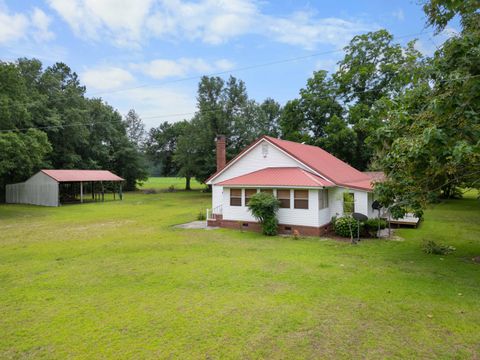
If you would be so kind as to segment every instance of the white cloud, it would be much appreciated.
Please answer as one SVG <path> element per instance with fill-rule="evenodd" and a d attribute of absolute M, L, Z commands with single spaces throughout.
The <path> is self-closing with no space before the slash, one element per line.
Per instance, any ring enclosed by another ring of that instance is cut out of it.
<path fill-rule="evenodd" d="M 54 33 L 49 30 L 49 26 L 51 22 L 51 18 L 47 15 L 42 10 L 38 8 L 34 8 L 34 10 L 31 16 L 31 22 L 35 30 L 34 35 L 33 33 L 34 38 L 38 41 L 46 41 L 50 40 L 54 38 Z"/>
<path fill-rule="evenodd" d="M 88 69 L 81 74 L 81 81 L 86 85 L 89 90 L 97 91 L 114 90 L 130 84 L 134 83 L 135 79 L 131 73 L 123 69 L 118 67 L 108 66 L 101 66 L 94 68 Z"/>
<path fill-rule="evenodd" d="M 231 69 L 234 65 L 232 62 L 226 59 L 222 59 L 215 61 L 211 64 L 200 58 L 181 58 L 177 61 L 166 59 L 158 59 L 145 63 L 135 64 L 131 64 L 131 68 L 142 72 L 150 77 L 157 79 L 163 79 L 169 77 L 184 77 L 190 74 L 206 74 L 218 71 L 223 71 Z"/>
<path fill-rule="evenodd" d="M 115 104 L 120 113 L 125 114 L 132 108 L 140 115 L 147 128 L 156 127 L 162 122 L 166 121 L 171 122 L 179 121 L 184 119 L 191 118 L 196 109 L 195 96 L 195 89 L 188 89 L 172 87 L 164 87 L 160 88 L 140 88 L 132 89 L 116 93 L 106 94 L 102 96 L 105 100 L 111 104 Z M 180 114 L 178 115 L 170 115 L 172 114 Z"/>
<path fill-rule="evenodd" d="M 155 36 L 172 36 L 194 40 L 199 39 L 206 43 L 216 45 L 224 42 L 233 37 L 241 35 L 248 32 L 255 24 L 256 18 L 259 13 L 256 5 L 250 0 L 232 0 L 226 1 L 204 0 L 197 2 L 174 0 L 166 0 L 161 1 L 155 12 L 147 19 L 147 27 Z"/>
<path fill-rule="evenodd" d="M 55 35 L 48 29 L 51 21 L 50 17 L 40 9 L 36 7 L 32 10 L 30 15 L 22 13 L 10 13 L 8 9 L 1 0 L 0 3 L 0 44 L 13 44 L 18 45 L 20 40 L 32 38 L 39 42 L 51 40 Z"/>
<path fill-rule="evenodd" d="M 359 21 L 352 21 L 336 18 L 326 18 L 320 19 L 316 18 L 314 13 L 310 12 L 295 12 L 292 16 L 284 18 L 278 18 L 265 16 L 263 23 L 266 27 L 267 33 L 271 34 L 272 37 L 278 41 L 292 45 L 297 45 L 310 50 L 315 48 L 319 44 L 328 44 L 340 47 L 344 45 L 355 35 L 361 32 L 367 31 L 372 29 L 371 25 L 364 24 Z"/>
<path fill-rule="evenodd" d="M 356 34 L 376 28 L 371 24 L 366 24 L 362 21 L 337 18 L 322 18 L 312 11 L 300 11 L 287 16 L 275 16 L 262 13 L 259 3 L 254 0 L 231 0 L 227 1 L 209 0 L 190 1 L 184 0 L 69 0 L 48 0 L 50 5 L 70 26 L 76 35 L 82 38 L 99 41 L 109 40 L 119 46 L 138 46 L 151 37 L 173 41 L 186 39 L 190 41 L 201 41 L 207 44 L 217 45 L 244 35 L 252 35 L 264 36 L 276 41 L 313 50 L 318 44 L 328 44 L 342 47 Z"/>
<path fill-rule="evenodd" d="M 23 14 L 10 14 L 7 8 L 0 3 L 0 44 L 5 43 L 10 43 L 20 39 L 26 36 L 28 28 L 28 18 Z"/>
<path fill-rule="evenodd" d="M 393 17 L 397 19 L 399 21 L 403 21 L 405 19 L 405 15 L 404 14 L 403 9 L 399 9 L 397 10 L 392 13 Z"/>
<path fill-rule="evenodd" d="M 137 46 L 141 39 L 143 23 L 150 10 L 153 0 L 74 0 L 48 0 L 50 5 L 69 25 L 78 37 L 96 40 L 100 40 L 105 32 L 106 36 L 112 40 L 114 44 L 121 46 Z"/>

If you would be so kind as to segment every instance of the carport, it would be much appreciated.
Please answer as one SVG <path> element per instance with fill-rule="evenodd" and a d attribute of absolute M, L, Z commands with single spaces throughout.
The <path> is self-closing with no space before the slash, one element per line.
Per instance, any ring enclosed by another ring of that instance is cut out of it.
<path fill-rule="evenodd" d="M 88 201 L 105 201 L 105 193 L 113 193 L 114 201 L 118 193 L 118 199 L 123 200 L 122 185 L 124 179 L 107 170 L 53 170 L 49 169 L 40 171 L 23 183 L 12 184 L 6 185 L 6 203 L 16 203 L 40 205 L 45 206 L 57 206 L 68 203 L 82 203 Z"/>

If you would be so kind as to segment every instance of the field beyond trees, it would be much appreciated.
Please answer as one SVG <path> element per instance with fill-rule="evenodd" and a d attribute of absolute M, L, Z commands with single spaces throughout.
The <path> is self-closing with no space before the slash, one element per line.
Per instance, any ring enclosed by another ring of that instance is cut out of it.
<path fill-rule="evenodd" d="M 429 208 L 419 229 L 403 229 L 397 232 L 403 241 L 367 240 L 356 246 L 328 239 L 312 238 L 265 237 L 259 234 L 222 229 L 209 231 L 175 229 L 171 225 L 194 220 L 199 211 L 210 205 L 210 195 L 199 191 L 150 194 L 126 192 L 124 200 L 49 208 L 19 205 L 0 205 L 0 358 L 126 358 L 289 358 L 457 358 L 474 359 L 480 357 L 480 265 L 471 260 L 480 253 L 480 204 L 471 193 L 461 200 L 450 200 Z M 445 256 L 427 255 L 421 251 L 422 240 L 433 240 L 457 247 L 453 254 Z M 167 188 L 175 179 L 151 179 L 144 187 Z M 184 180 L 178 179 L 178 188 L 183 188 Z"/>

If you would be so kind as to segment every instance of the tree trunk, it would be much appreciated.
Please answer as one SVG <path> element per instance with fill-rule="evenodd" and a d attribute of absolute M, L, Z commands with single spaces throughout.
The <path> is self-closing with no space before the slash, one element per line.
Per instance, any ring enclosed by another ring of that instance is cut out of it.
<path fill-rule="evenodd" d="M 189 176 L 186 177 L 185 190 L 190 191 L 191 189 L 190 180 L 191 182 L 191 177 Z"/>

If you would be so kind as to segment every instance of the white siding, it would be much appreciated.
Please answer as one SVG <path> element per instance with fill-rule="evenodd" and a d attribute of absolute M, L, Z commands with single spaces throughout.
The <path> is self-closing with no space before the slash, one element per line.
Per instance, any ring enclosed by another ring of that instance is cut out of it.
<path fill-rule="evenodd" d="M 324 216 L 324 213 L 328 213 L 328 209 L 321 210 L 322 216 L 319 216 L 318 203 L 318 190 L 309 189 L 309 209 L 294 209 L 294 195 L 293 190 L 291 190 L 290 197 L 290 209 L 280 208 L 278 214 L 278 220 L 280 224 L 295 225 L 310 226 L 317 227 L 327 223 L 331 220 L 328 216 Z M 252 216 L 244 202 L 244 190 L 242 190 L 242 206 L 230 206 L 230 188 L 224 188 L 223 195 L 223 219 L 227 220 L 242 221 L 256 221 L 256 219 Z"/>
<path fill-rule="evenodd" d="M 232 178 L 246 174 L 251 172 L 269 167 L 300 167 L 308 170 L 307 168 L 269 143 L 264 140 L 261 141 L 254 147 L 235 162 L 232 166 L 227 169 L 220 175 L 212 181 L 213 184 Z M 262 143 L 268 143 L 268 154 L 264 157 L 262 150 Z"/>
<path fill-rule="evenodd" d="M 223 204 L 223 187 L 221 186 L 216 185 L 212 185 L 212 210 L 219 209 L 217 208 Z"/>
<path fill-rule="evenodd" d="M 350 192 L 354 193 L 355 203 L 355 212 L 361 213 L 366 215 L 370 217 L 372 213 L 368 210 L 371 208 L 371 203 L 369 203 L 369 193 L 364 191 L 342 188 L 337 187 L 329 190 L 329 196 L 330 218 L 334 216 L 343 216 L 343 192 Z"/>
<path fill-rule="evenodd" d="M 11 184 L 6 186 L 6 203 L 16 203 L 49 206 L 58 206 L 59 188 L 57 182 L 43 173 L 39 172 L 23 183 Z"/>

